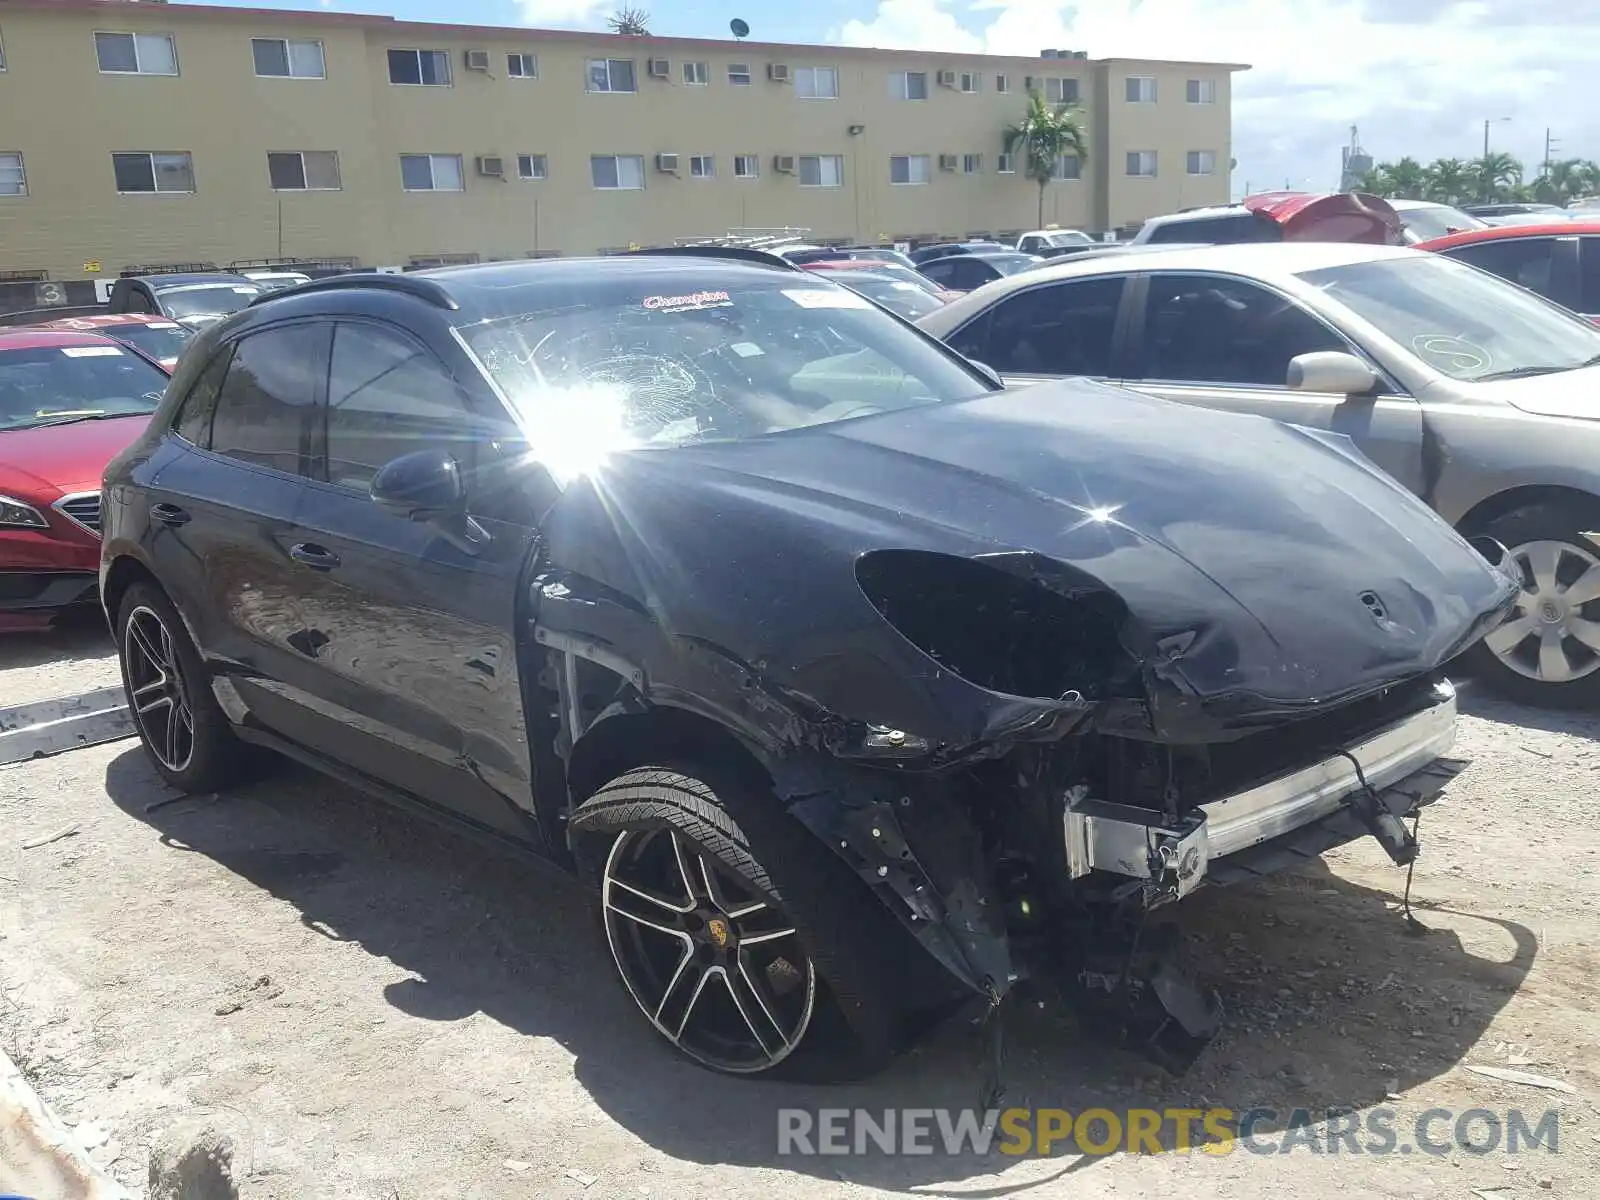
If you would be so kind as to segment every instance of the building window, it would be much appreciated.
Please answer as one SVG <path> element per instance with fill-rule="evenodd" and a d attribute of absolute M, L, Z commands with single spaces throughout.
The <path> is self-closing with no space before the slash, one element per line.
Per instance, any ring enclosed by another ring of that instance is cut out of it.
<path fill-rule="evenodd" d="M 1050 77 L 1045 80 L 1045 94 L 1048 102 L 1054 104 L 1077 104 L 1080 99 L 1080 86 L 1078 78 L 1064 78 Z"/>
<path fill-rule="evenodd" d="M 587 91 L 601 93 L 632 93 L 636 91 L 635 65 L 633 60 L 604 59 L 588 61 Z"/>
<path fill-rule="evenodd" d="M 1191 79 L 1187 81 L 1186 96 L 1188 104 L 1214 104 L 1216 97 L 1216 85 L 1214 79 Z"/>
<path fill-rule="evenodd" d="M 1129 151 L 1126 156 L 1126 174 L 1130 177 L 1139 177 L 1152 178 L 1157 176 L 1157 151 Z"/>
<path fill-rule="evenodd" d="M 689 160 L 690 166 L 690 177 L 698 179 L 713 179 L 715 175 L 715 155 L 691 155 Z"/>
<path fill-rule="evenodd" d="M 735 179 L 755 179 L 759 177 L 759 156 L 752 154 L 734 155 L 733 164 L 733 175 Z"/>
<path fill-rule="evenodd" d="M 926 100 L 928 95 L 926 72 L 894 72 L 889 77 L 890 98 L 900 100 Z"/>
<path fill-rule="evenodd" d="M 709 82 L 709 65 L 705 62 L 683 62 L 682 67 L 682 75 L 684 84 L 694 86 L 706 86 Z"/>
<path fill-rule="evenodd" d="M 315 40 L 251 39 L 255 74 L 259 77 L 273 77 L 319 79 L 325 78 L 324 50 L 321 42 Z"/>
<path fill-rule="evenodd" d="M 803 155 L 798 158 L 799 185 L 807 187 L 840 187 L 843 183 L 843 157 L 838 155 Z"/>
<path fill-rule="evenodd" d="M 538 63 L 536 54 L 526 53 L 507 53 L 507 73 L 509 78 L 532 79 L 538 79 Z"/>
<path fill-rule="evenodd" d="M 751 76 L 749 64 L 729 64 L 727 69 L 728 75 L 728 82 L 732 85 L 744 86 L 751 84 Z"/>
<path fill-rule="evenodd" d="M 25 173 L 21 154 L 13 152 L 0 152 L 0 197 L 9 196 L 23 196 L 27 194 Z"/>
<path fill-rule="evenodd" d="M 407 191 L 440 191 L 459 192 L 464 191 L 464 178 L 461 155 L 437 154 L 402 154 L 400 158 L 403 189 Z"/>
<path fill-rule="evenodd" d="M 963 174 L 981 174 L 982 166 L 982 155 L 975 153 L 963 154 L 962 164 Z"/>
<path fill-rule="evenodd" d="M 603 190 L 639 190 L 644 188 L 644 160 L 642 156 L 632 155 L 597 155 L 591 157 L 591 170 L 593 187 Z"/>
<path fill-rule="evenodd" d="M 4 52 L 3 43 L 0 43 L 0 71 L 4 71 L 6 67 Z"/>
<path fill-rule="evenodd" d="M 899 155 L 890 157 L 890 183 L 900 185 L 913 185 L 928 184 L 930 176 L 930 161 L 928 155 Z"/>
<path fill-rule="evenodd" d="M 838 77 L 836 69 L 825 67 L 799 67 L 794 74 L 794 88 L 797 96 L 806 99 L 837 99 L 839 94 L 838 87 Z"/>
<path fill-rule="evenodd" d="M 1208 150 L 1194 150 L 1187 153 L 1186 173 L 1191 176 L 1208 176 L 1215 173 L 1215 152 Z"/>
<path fill-rule="evenodd" d="M 337 154 L 332 151 L 305 151 L 301 152 L 269 152 L 267 157 L 272 190 L 340 190 L 341 182 Z"/>
<path fill-rule="evenodd" d="M 1081 159 L 1074 155 L 1064 155 L 1056 160 L 1052 174 L 1052 179 L 1060 181 L 1075 181 L 1081 179 Z"/>
<path fill-rule="evenodd" d="M 389 79 L 392 84 L 440 86 L 448 86 L 451 82 L 448 52 L 440 50 L 388 49 L 387 56 Z"/>
<path fill-rule="evenodd" d="M 548 177 L 547 164 L 547 156 L 543 154 L 519 154 L 517 158 L 518 174 L 522 180 L 544 180 Z"/>
<path fill-rule="evenodd" d="M 1002 153 L 997 156 L 996 165 L 996 173 L 1007 174 L 1015 173 L 1014 159 L 1013 155 L 1009 153 Z"/>
<path fill-rule="evenodd" d="M 125 194 L 162 193 L 192 193 L 195 189 L 191 154 L 187 152 L 133 152 L 111 154 L 117 191 Z"/>
<path fill-rule="evenodd" d="M 995 90 L 997 94 L 1004 94 L 1009 93 L 1009 77 L 1002 73 L 995 76 Z"/>
<path fill-rule="evenodd" d="M 980 74 L 973 72 L 961 72 L 958 77 L 958 88 L 963 93 L 974 94 L 980 91 Z"/>
<path fill-rule="evenodd" d="M 103 73 L 146 74 L 170 76 L 179 74 L 173 36 L 165 34 L 105 33 L 98 31 L 94 34 L 99 70 Z"/>
<path fill-rule="evenodd" d="M 1128 103 L 1153 104 L 1157 102 L 1157 81 L 1154 77 L 1142 76 L 1128 76 L 1125 81 L 1125 98 Z"/>

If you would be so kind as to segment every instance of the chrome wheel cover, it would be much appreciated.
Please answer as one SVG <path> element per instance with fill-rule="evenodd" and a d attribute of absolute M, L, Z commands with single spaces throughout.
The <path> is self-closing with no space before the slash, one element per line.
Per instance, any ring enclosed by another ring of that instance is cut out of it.
<path fill-rule="evenodd" d="M 811 1021 L 816 1000 L 816 973 L 787 917 L 765 897 L 754 892 L 715 857 L 678 832 L 665 828 L 618 833 L 607 857 L 602 884 L 603 913 L 609 948 L 626 988 L 655 1028 L 682 1051 L 713 1069 L 734 1073 L 758 1073 L 779 1064 L 802 1042 Z"/>
<path fill-rule="evenodd" d="M 1600 598 L 1600 557 L 1580 546 L 1564 541 L 1538 540 L 1511 548 L 1510 557 L 1523 575 L 1523 590 L 1511 615 L 1483 639 L 1489 650 L 1509 669 L 1525 677 L 1546 684 L 1570 683 L 1600 670 L 1600 620 L 1585 617 L 1585 607 Z"/>
<path fill-rule="evenodd" d="M 187 685 L 178 661 L 172 633 L 158 612 L 142 605 L 131 612 L 124 632 L 122 652 L 130 708 L 146 748 L 169 771 L 180 773 L 191 763 L 195 748 L 193 711 Z"/>

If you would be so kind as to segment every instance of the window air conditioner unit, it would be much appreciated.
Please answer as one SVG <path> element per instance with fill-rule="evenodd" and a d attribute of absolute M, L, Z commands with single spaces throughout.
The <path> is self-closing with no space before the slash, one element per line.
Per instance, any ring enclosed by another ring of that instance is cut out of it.
<path fill-rule="evenodd" d="M 794 155 L 779 154 L 774 157 L 773 164 L 774 170 L 780 173 L 793 174 L 796 169 L 796 159 Z"/>
<path fill-rule="evenodd" d="M 780 63 L 768 63 L 767 70 L 769 80 L 776 83 L 791 83 L 791 72 L 788 64 Z"/>
<path fill-rule="evenodd" d="M 476 50 L 468 49 L 464 54 L 466 70 L 487 72 L 489 68 L 489 52 L 485 50 Z"/>
<path fill-rule="evenodd" d="M 670 75 L 670 60 L 653 58 L 648 61 L 648 73 L 652 78 L 661 79 L 667 79 Z"/>
<path fill-rule="evenodd" d="M 679 155 L 675 153 L 657 153 L 655 160 L 657 172 L 676 174 L 679 169 Z"/>
<path fill-rule="evenodd" d="M 499 156 L 478 156 L 475 160 L 476 173 L 481 176 L 488 177 L 504 178 L 504 159 Z"/>
<path fill-rule="evenodd" d="M 936 78 L 937 84 L 942 87 L 951 88 L 955 88 L 957 77 L 955 70 L 938 70 Z"/>
<path fill-rule="evenodd" d="M 940 169 L 944 171 L 956 171 L 958 164 L 958 157 L 954 154 L 940 154 L 938 161 Z"/>

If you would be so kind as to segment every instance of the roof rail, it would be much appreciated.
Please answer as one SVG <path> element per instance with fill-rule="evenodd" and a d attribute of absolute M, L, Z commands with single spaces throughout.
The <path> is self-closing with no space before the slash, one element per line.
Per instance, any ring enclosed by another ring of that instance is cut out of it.
<path fill-rule="evenodd" d="M 361 289 L 397 292 L 406 294 L 439 308 L 458 311 L 459 303 L 435 280 L 411 274 L 376 272 L 352 272 L 317 279 L 285 289 L 265 293 L 251 301 L 252 307 L 270 300 L 322 291 Z"/>
<path fill-rule="evenodd" d="M 796 271 L 802 269 L 776 253 L 754 248 L 722 245 L 706 245 L 702 246 L 666 246 L 628 251 L 626 256 L 663 256 L 725 259 Z"/>

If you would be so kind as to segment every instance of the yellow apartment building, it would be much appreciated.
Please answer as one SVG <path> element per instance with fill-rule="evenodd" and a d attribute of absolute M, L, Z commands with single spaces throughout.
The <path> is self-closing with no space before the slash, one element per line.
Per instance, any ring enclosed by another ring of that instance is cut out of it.
<path fill-rule="evenodd" d="M 0 279 L 69 279 L 155 264 L 282 258 L 355 259 L 367 267 L 585 252 L 763 227 L 803 227 L 814 240 L 906 240 L 1025 230 L 1038 226 L 1039 188 L 1003 153 L 1002 128 L 1022 114 L 1028 88 L 1079 102 L 1090 145 L 1085 161 L 1067 160 L 1045 192 L 1045 224 L 1102 231 L 1229 196 L 1231 76 L 1241 65 L 1092 58 L 1062 50 L 1027 58 L 415 23 L 317 9 L 295 12 L 117 0 L 0 0 Z"/>

